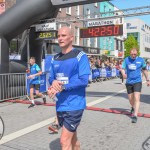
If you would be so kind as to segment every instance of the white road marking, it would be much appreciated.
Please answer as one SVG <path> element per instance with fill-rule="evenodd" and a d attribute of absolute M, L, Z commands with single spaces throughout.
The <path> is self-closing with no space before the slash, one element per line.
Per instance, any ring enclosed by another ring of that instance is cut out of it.
<path fill-rule="evenodd" d="M 55 117 L 51 117 L 51 118 L 38 123 L 25 128 L 15 132 L 7 135 L 3 137 L 0 141 L 0 145 L 8 142 L 24 135 L 34 131 L 48 125 L 54 121 Z M 100 103 L 104 101 L 117 95 L 126 91 L 126 89 L 125 89 L 118 91 L 118 92 L 111 95 L 107 96 L 103 98 L 101 98 L 92 102 L 88 103 L 87 106 L 92 106 L 96 104 Z M 143 83 L 145 83 L 144 81 Z"/>
<path fill-rule="evenodd" d="M 104 101 L 117 95 L 126 91 L 126 89 L 122 89 L 124 90 L 119 91 L 116 93 L 110 95 L 103 98 L 101 98 L 92 102 L 88 103 L 87 106 L 91 106 L 95 105 Z"/>
<path fill-rule="evenodd" d="M 51 118 L 38 123 L 25 128 L 15 132 L 7 135 L 3 137 L 0 141 L 0 145 L 8 142 L 22 136 L 38 129 L 48 125 L 54 121 L 55 117 L 53 117 Z"/>

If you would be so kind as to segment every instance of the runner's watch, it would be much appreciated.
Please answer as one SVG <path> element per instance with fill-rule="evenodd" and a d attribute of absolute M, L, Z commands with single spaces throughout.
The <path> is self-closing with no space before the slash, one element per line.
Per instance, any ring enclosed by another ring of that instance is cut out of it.
<path fill-rule="evenodd" d="M 61 87 L 63 92 L 64 89 L 65 91 L 65 86 L 63 85 Z"/>

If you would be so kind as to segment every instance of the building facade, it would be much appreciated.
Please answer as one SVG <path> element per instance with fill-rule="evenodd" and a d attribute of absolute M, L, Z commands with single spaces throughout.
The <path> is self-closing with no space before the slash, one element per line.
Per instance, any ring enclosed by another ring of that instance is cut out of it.
<path fill-rule="evenodd" d="M 113 58 L 112 51 L 114 51 L 114 36 L 108 36 L 106 37 L 100 37 L 100 45 L 99 45 L 101 50 L 101 54 L 104 55 L 111 56 L 111 54 Z M 108 2 L 100 2 L 100 13 L 102 13 L 109 12 L 114 11 L 114 5 L 112 3 Z M 108 13 L 107 14 L 103 14 L 103 17 L 109 17 L 113 16 L 110 12 L 110 14 Z M 111 18 L 110 20 L 112 20 Z"/>
<path fill-rule="evenodd" d="M 83 6 L 83 15 L 86 16 L 87 19 L 91 17 L 95 18 L 95 20 L 97 16 L 95 15 L 99 13 L 100 7 L 99 3 L 91 3 L 93 4 L 88 4 Z M 91 47 L 100 48 L 99 45 L 100 45 L 100 41 L 99 38 L 95 37 L 96 38 L 86 38 L 82 41 L 84 41 L 83 45 L 86 46 Z M 84 27 L 88 27 L 89 20 L 88 22 L 87 20 L 84 24 Z M 92 13 L 92 17 L 91 15 Z"/>
<path fill-rule="evenodd" d="M 143 21 L 139 19 L 135 19 L 137 18 L 133 19 L 127 20 L 126 21 L 127 37 L 128 36 L 132 34 L 138 42 L 139 44 L 140 52 L 140 56 L 146 58 L 150 58 L 150 26 L 149 26 Z"/>

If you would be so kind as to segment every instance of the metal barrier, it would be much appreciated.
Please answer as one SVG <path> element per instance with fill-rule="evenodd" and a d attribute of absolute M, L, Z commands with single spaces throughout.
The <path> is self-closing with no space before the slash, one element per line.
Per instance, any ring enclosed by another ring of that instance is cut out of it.
<path fill-rule="evenodd" d="M 19 97 L 26 95 L 27 95 L 26 84 L 26 74 L 24 73 L 13 73 L 9 74 L 0 74 L 0 101 L 5 101 L 3 100 L 11 99 Z"/>

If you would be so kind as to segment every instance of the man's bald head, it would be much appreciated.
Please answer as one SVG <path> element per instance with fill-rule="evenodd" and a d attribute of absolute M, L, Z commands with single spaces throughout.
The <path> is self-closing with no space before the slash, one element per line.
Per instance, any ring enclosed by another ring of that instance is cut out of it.
<path fill-rule="evenodd" d="M 73 33 L 72 29 L 66 26 L 63 27 L 58 30 L 58 41 L 59 45 L 62 49 L 63 52 L 66 52 L 67 50 L 67 52 L 71 50 L 72 49 L 73 37 Z"/>
<path fill-rule="evenodd" d="M 73 30 L 70 28 L 66 26 L 61 27 L 58 31 L 58 33 L 64 31 L 68 33 L 69 35 L 73 36 Z"/>

